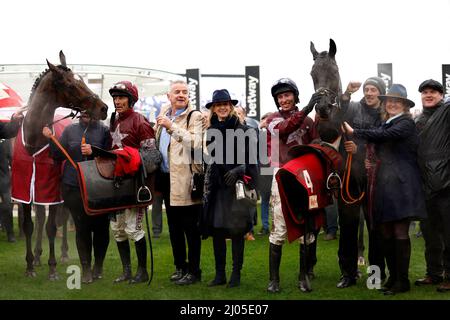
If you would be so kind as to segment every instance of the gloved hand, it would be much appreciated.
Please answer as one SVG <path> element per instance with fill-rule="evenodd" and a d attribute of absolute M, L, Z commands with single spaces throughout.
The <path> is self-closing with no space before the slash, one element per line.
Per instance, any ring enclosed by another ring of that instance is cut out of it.
<path fill-rule="evenodd" d="M 315 92 L 311 97 L 310 101 L 309 101 L 308 105 L 303 108 L 302 111 L 307 115 L 311 112 L 316 104 L 317 103 L 319 102 L 322 97 L 322 94 L 318 92 Z"/>
<path fill-rule="evenodd" d="M 233 186 L 239 178 L 240 178 L 244 175 L 245 171 L 245 167 L 244 165 L 240 165 L 232 169 L 225 173 L 224 178 L 225 184 L 228 186 Z"/>

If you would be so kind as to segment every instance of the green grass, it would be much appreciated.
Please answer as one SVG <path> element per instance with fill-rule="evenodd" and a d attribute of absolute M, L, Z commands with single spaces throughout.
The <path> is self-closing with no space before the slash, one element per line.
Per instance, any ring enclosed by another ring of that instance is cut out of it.
<path fill-rule="evenodd" d="M 190 286 L 180 287 L 170 282 L 169 277 L 174 269 L 166 219 L 163 233 L 160 239 L 152 239 L 154 254 L 154 278 L 151 285 L 142 284 L 133 286 L 126 284 L 113 284 L 113 279 L 121 273 L 121 265 L 116 246 L 112 237 L 110 242 L 104 267 L 104 278 L 89 285 L 82 285 L 80 290 L 68 290 L 66 284 L 66 268 L 72 264 L 79 265 L 74 239 L 74 232 L 69 232 L 69 251 L 70 261 L 66 264 L 58 264 L 57 268 L 60 276 L 60 281 L 50 282 L 47 278 L 48 268 L 46 262 L 48 258 L 48 247 L 46 238 L 43 242 L 42 266 L 36 268 L 37 278 L 28 278 L 24 277 L 25 265 L 25 240 L 20 238 L 15 244 L 8 243 L 4 232 L 0 233 L 0 299 L 39 299 L 58 300 L 99 299 L 190 300 L 307 300 L 334 299 L 357 300 L 433 300 L 450 299 L 449 295 L 436 292 L 435 287 L 413 287 L 410 292 L 390 297 L 386 297 L 376 290 L 368 290 L 365 284 L 367 276 L 365 268 L 361 268 L 364 277 L 359 280 L 357 285 L 346 289 L 339 289 L 335 287 L 340 274 L 337 261 L 337 249 L 338 241 L 322 241 L 323 234 L 319 236 L 318 251 L 318 262 L 315 269 L 316 279 L 312 281 L 313 291 L 309 294 L 304 294 L 297 289 L 298 264 L 298 243 L 286 244 L 283 248 L 283 256 L 280 270 L 282 291 L 278 294 L 270 294 L 265 291 L 268 281 L 268 236 L 256 236 L 256 241 L 246 241 L 245 254 L 240 287 L 229 289 L 224 286 L 208 288 L 207 284 L 214 276 L 214 262 L 211 238 L 202 242 L 201 267 L 203 271 L 203 281 Z M 412 237 L 412 255 L 410 271 L 411 282 L 424 275 L 425 270 L 423 238 Z M 231 273 L 231 244 L 228 242 L 227 263 L 227 275 Z M 136 257 L 132 244 L 133 272 L 136 268 Z M 61 239 L 57 238 L 56 251 L 59 258 Z M 256 226 L 255 231 L 259 230 L 260 226 Z"/>

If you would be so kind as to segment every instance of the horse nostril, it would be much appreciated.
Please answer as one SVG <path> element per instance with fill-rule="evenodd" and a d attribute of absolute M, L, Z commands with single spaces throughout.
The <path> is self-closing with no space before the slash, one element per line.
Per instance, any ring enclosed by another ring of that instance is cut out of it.
<path fill-rule="evenodd" d="M 109 107 L 105 106 L 101 108 L 101 112 L 103 113 L 107 113 L 108 108 Z"/>

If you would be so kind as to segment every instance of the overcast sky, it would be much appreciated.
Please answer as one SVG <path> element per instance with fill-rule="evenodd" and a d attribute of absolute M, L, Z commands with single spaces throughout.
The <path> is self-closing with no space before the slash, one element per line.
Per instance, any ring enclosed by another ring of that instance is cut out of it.
<path fill-rule="evenodd" d="M 313 40 L 318 51 L 328 50 L 329 39 L 333 38 L 337 45 L 336 59 L 339 66 L 344 89 L 349 80 L 363 80 L 377 74 L 377 63 L 393 63 L 394 82 L 405 84 L 411 99 L 420 105 L 420 98 L 417 89 L 421 81 L 431 78 L 441 81 L 441 64 L 450 64 L 450 27 L 449 22 L 450 0 L 405 1 L 383 0 L 325 0 L 321 1 L 277 0 L 272 1 L 254 0 L 201 1 L 163 0 L 54 1 L 47 0 L 33 1 L 15 0 L 2 3 L 0 64 L 44 63 L 46 58 L 57 63 L 59 49 L 64 50 L 69 64 L 88 64 L 117 65 L 158 69 L 184 74 L 186 68 L 199 68 L 202 73 L 243 74 L 246 65 L 260 65 L 262 112 L 275 110 L 269 87 L 280 77 L 291 77 L 299 85 L 301 105 L 306 104 L 314 90 L 309 73 L 313 62 L 308 43 Z M 228 87 L 225 79 L 219 88 Z"/>

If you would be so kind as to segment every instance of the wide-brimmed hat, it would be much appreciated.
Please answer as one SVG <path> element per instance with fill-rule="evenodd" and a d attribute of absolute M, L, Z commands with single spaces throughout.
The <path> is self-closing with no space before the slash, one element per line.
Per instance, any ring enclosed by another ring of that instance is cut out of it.
<path fill-rule="evenodd" d="M 420 85 L 418 91 L 421 92 L 427 88 L 429 88 L 437 91 L 441 93 L 442 94 L 444 93 L 444 89 L 443 85 L 439 82 L 435 80 L 431 79 L 430 79 L 423 81 Z"/>
<path fill-rule="evenodd" d="M 387 94 L 385 95 L 379 95 L 378 98 L 382 101 L 383 101 L 387 98 L 397 98 L 402 100 L 406 103 L 409 108 L 414 107 L 415 103 L 407 98 L 407 91 L 405 87 L 403 85 L 399 84 L 392 84 L 391 88 L 389 89 Z"/>
<path fill-rule="evenodd" d="M 230 101 L 234 106 L 237 105 L 238 101 L 239 100 L 232 99 L 227 89 L 219 89 L 221 90 L 216 90 L 213 92 L 212 101 L 206 104 L 205 106 L 208 110 L 214 103 L 222 102 L 226 102 Z"/>

